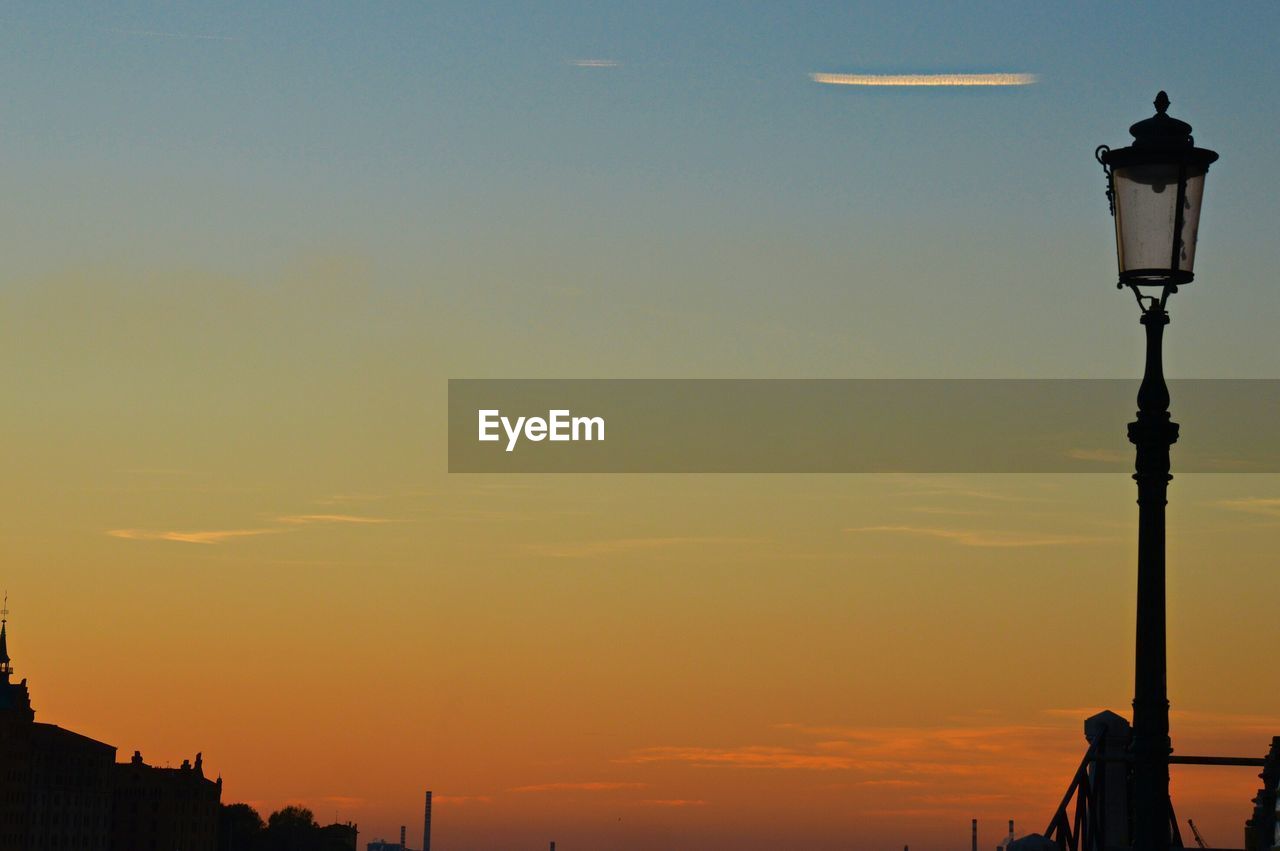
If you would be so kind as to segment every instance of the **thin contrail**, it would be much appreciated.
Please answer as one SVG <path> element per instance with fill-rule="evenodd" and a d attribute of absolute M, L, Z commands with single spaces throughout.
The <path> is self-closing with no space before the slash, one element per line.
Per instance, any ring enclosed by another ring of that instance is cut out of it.
<path fill-rule="evenodd" d="M 582 68 L 611 68 L 618 67 L 620 64 L 617 60 L 585 58 L 587 59 L 577 59 L 569 60 L 568 64 Z"/>
<path fill-rule="evenodd" d="M 1038 81 L 1037 75 L 1026 73 L 960 74 L 914 74 L 904 75 L 811 73 L 810 77 L 814 82 L 833 85 L 866 86 L 947 87 L 956 86 L 1020 86 L 1033 84 Z"/>

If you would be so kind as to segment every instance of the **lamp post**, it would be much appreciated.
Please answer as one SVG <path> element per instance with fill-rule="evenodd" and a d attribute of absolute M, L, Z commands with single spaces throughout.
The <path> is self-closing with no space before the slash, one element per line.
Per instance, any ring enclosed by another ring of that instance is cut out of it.
<path fill-rule="evenodd" d="M 1169 419 L 1169 395 L 1162 368 L 1162 336 L 1169 319 L 1166 305 L 1170 295 L 1193 280 L 1196 240 L 1205 177 L 1209 166 L 1219 157 L 1215 152 L 1195 147 L 1190 125 L 1166 115 L 1170 101 L 1163 90 L 1155 99 L 1156 115 L 1132 125 L 1133 144 L 1121 149 L 1100 146 L 1095 154 L 1109 178 L 1107 195 L 1115 222 L 1120 288 L 1129 287 L 1137 299 L 1146 336 L 1145 372 L 1137 397 L 1137 420 L 1129 424 L 1127 435 L 1136 448 L 1135 478 L 1139 505 L 1137 620 L 1132 755 L 1133 846 L 1140 851 L 1167 851 L 1171 844 L 1173 816 L 1169 793 L 1169 705 L 1167 695 L 1165 593 L 1165 512 L 1170 464 L 1170 447 L 1178 438 L 1178 425 Z"/>

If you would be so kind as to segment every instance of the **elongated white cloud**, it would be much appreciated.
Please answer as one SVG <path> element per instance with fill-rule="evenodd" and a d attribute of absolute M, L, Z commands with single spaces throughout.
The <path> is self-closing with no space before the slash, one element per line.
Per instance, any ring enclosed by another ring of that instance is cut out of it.
<path fill-rule="evenodd" d="M 618 61 L 609 59 L 584 58 L 569 60 L 569 64 L 575 67 L 584 68 L 613 68 L 621 66 Z"/>
<path fill-rule="evenodd" d="M 274 528 L 258 528 L 252 529 L 174 531 L 159 531 L 136 529 L 120 529 L 108 530 L 106 534 L 113 537 L 129 540 L 162 541 L 211 545 L 232 539 L 280 533 L 285 530 Z"/>
<path fill-rule="evenodd" d="M 958 74 L 911 74 L 907 75 L 810 73 L 813 82 L 834 85 L 883 87 L 963 87 L 986 86 L 1022 86 L 1038 82 L 1038 75 L 1026 73 Z"/>

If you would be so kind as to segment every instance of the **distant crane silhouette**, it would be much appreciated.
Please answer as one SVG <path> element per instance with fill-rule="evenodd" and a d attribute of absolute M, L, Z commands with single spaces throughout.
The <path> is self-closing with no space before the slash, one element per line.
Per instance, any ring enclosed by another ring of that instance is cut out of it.
<path fill-rule="evenodd" d="M 1208 848 L 1192 819 L 1188 818 L 1188 823 L 1192 832 L 1195 841 L 1199 848 L 1204 849 Z"/>

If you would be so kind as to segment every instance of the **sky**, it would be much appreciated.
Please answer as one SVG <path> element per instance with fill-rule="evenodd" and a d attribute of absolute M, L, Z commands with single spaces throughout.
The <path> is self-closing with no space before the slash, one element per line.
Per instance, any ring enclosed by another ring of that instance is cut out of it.
<path fill-rule="evenodd" d="M 963 848 L 974 816 L 990 848 L 1013 817 L 1020 830 L 1043 830 L 1083 752 L 1082 718 L 1104 707 L 1126 714 L 1131 696 L 1135 536 L 1132 482 L 1122 476 L 451 476 L 445 471 L 447 378 L 588 377 L 1136 377 L 1142 339 L 1132 298 L 1114 290 L 1114 246 L 1095 146 L 1121 146 L 1162 87 L 1200 143 L 1222 154 L 1208 177 L 1195 281 L 1172 299 L 1165 362 L 1172 377 L 1276 378 L 1278 180 L 1272 92 L 1280 71 L 1276 4 L 722 3 L 223 3 L 8 5 L 0 16 L 0 234 L 0 394 L 0 584 L 10 590 L 13 664 L 30 681 L 38 717 L 173 765 L 201 750 L 229 801 L 310 805 L 320 818 L 358 821 L 363 840 L 418 828 L 423 788 L 436 791 L 438 848 L 606 848 Z M 1280 481 L 1271 476 L 1179 476 L 1170 503 L 1170 686 L 1177 750 L 1260 756 L 1280 725 L 1269 669 Z M 1249 769 L 1174 769 L 1175 803 L 1218 848 L 1237 843 L 1258 780 Z M 822 85 L 811 75 L 1034 74 L 1027 86 L 926 88 Z"/>

